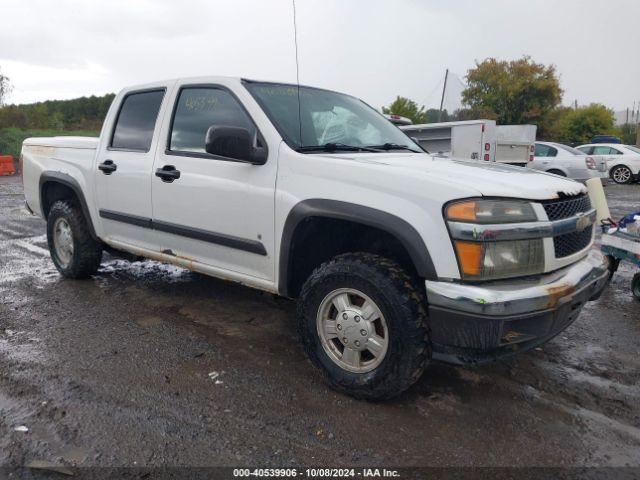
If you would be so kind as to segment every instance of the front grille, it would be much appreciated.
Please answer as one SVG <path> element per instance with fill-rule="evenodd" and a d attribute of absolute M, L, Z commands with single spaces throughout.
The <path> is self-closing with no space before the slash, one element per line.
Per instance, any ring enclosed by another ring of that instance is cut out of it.
<path fill-rule="evenodd" d="M 580 232 L 574 232 L 554 237 L 555 258 L 560 258 L 567 257 L 584 249 L 591 243 L 593 229 L 593 225 Z"/>
<path fill-rule="evenodd" d="M 568 218 L 574 216 L 580 212 L 586 212 L 591 210 L 591 203 L 588 195 L 578 195 L 580 196 L 566 197 L 561 199 L 545 201 L 542 204 L 550 221 Z"/>

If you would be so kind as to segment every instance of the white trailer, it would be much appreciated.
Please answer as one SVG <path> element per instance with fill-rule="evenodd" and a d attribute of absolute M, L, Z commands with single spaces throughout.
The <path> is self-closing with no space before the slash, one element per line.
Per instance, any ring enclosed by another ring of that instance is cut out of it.
<path fill-rule="evenodd" d="M 430 153 L 439 153 L 453 158 L 465 160 L 478 160 L 523 166 L 533 159 L 537 127 L 533 125 L 496 125 L 495 120 L 480 119 L 475 120 L 400 126 L 402 130 L 415 140 Z"/>
<path fill-rule="evenodd" d="M 495 156 L 497 140 L 497 129 L 496 122 L 492 120 L 482 119 L 478 120 L 435 123 L 401 126 L 402 130 L 416 141 L 426 150 L 431 153 L 444 155 L 463 160 L 472 160 L 495 161 Z"/>

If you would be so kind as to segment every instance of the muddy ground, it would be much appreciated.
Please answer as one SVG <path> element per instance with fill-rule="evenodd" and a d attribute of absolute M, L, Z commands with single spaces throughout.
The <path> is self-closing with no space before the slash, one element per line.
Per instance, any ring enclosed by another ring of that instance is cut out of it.
<path fill-rule="evenodd" d="M 168 465 L 341 466 L 640 466 L 640 302 L 632 298 L 629 287 L 633 269 L 624 264 L 600 300 L 588 304 L 575 324 L 542 348 L 506 361 L 472 369 L 432 364 L 416 386 L 396 400 L 377 404 L 357 401 L 329 390 L 305 358 L 295 335 L 293 302 L 152 261 L 132 263 L 106 256 L 99 274 L 87 282 L 62 279 L 48 257 L 44 221 L 26 214 L 19 177 L 0 177 L 0 466 L 20 466 L 36 461 L 69 466 L 164 466 Z M 615 217 L 640 207 L 640 185 L 606 187 Z M 14 430 L 23 425 L 28 432 Z"/>

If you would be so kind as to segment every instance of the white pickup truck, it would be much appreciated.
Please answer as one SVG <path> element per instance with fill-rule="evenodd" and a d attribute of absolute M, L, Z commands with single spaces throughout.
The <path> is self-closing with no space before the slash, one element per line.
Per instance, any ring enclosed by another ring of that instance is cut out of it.
<path fill-rule="evenodd" d="M 63 275 L 73 278 L 89 277 L 98 271 L 103 250 L 128 252 L 296 299 L 300 340 L 314 364 L 321 368 L 334 388 L 360 398 L 376 399 L 394 397 L 417 380 L 431 359 L 460 363 L 478 363 L 526 350 L 550 339 L 574 321 L 584 304 L 598 296 L 607 282 L 607 260 L 592 248 L 595 214 L 583 185 L 556 176 L 513 167 L 450 160 L 429 155 L 386 118 L 355 97 L 316 88 L 231 78 L 208 77 L 166 81 L 125 89 L 117 95 L 107 115 L 100 138 L 55 137 L 26 139 L 22 149 L 23 177 L 27 208 L 47 220 L 47 235 L 53 261 Z"/>

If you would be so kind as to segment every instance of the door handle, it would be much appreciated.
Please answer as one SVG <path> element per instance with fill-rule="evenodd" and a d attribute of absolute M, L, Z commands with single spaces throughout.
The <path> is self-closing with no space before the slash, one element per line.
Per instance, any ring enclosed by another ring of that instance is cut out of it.
<path fill-rule="evenodd" d="M 99 164 L 98 169 L 102 171 L 105 175 L 109 175 L 117 170 L 117 165 L 111 160 L 105 160 L 103 163 Z"/>
<path fill-rule="evenodd" d="M 155 175 L 160 178 L 163 182 L 170 183 L 177 179 L 179 180 L 181 172 L 174 167 L 176 166 L 170 165 L 166 165 L 156 170 Z"/>

